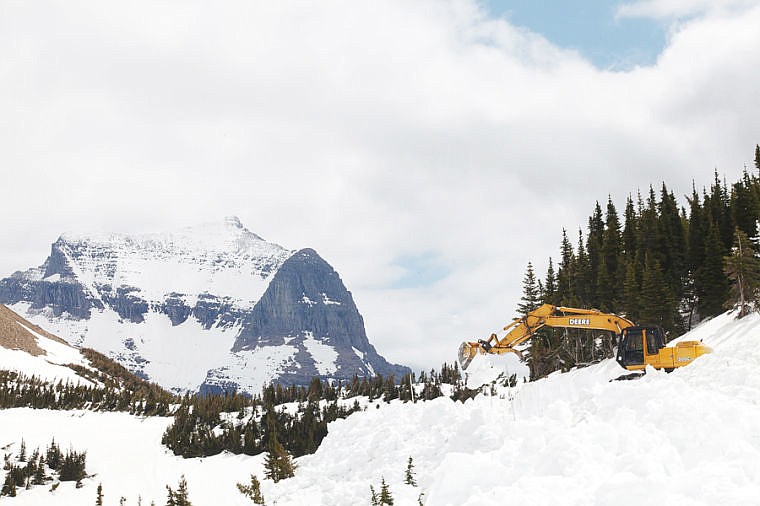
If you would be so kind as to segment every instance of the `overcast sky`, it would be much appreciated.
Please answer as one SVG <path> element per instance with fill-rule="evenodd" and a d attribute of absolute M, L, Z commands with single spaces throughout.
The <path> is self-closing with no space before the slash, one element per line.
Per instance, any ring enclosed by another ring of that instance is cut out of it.
<path fill-rule="evenodd" d="M 556 258 L 563 227 L 575 238 L 598 200 L 603 204 L 610 194 L 621 212 L 628 193 L 664 182 L 679 196 L 710 183 L 715 168 L 731 182 L 752 160 L 760 135 L 760 9 L 756 0 L 647 0 L 624 2 L 390 0 L 386 1 L 40 2 L 0 0 L 0 211 L 0 276 L 43 263 L 52 242 L 64 231 L 152 232 L 237 215 L 251 231 L 288 248 L 314 247 L 340 273 L 363 314 L 370 339 L 388 359 L 426 369 L 454 359 L 459 342 L 486 336 L 513 318 L 527 262 L 534 261 L 543 277 L 549 255 Z"/>

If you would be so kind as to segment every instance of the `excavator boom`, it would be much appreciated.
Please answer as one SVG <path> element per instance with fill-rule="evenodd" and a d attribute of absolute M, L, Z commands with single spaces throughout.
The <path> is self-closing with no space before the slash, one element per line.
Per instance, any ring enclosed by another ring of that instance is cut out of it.
<path fill-rule="evenodd" d="M 522 358 L 521 352 L 516 347 L 529 339 L 540 329 L 544 326 L 554 328 L 577 328 L 612 331 L 619 335 L 625 328 L 634 326 L 634 323 L 622 317 L 592 309 L 584 309 L 554 306 L 550 304 L 545 304 L 517 319 L 502 329 L 508 333 L 500 340 L 495 333 L 486 340 L 480 340 L 476 342 L 463 342 L 459 350 L 459 361 L 463 369 L 467 368 L 475 356 L 479 353 L 492 353 L 496 354 L 515 353 Z"/>
<path fill-rule="evenodd" d="M 575 328 L 612 331 L 622 337 L 617 359 L 621 366 L 629 370 L 642 370 L 648 365 L 669 370 L 686 365 L 699 356 L 711 352 L 710 348 L 697 341 L 680 342 L 675 348 L 665 346 L 664 334 L 659 327 L 638 327 L 631 321 L 623 317 L 593 309 L 583 309 L 554 306 L 550 304 L 545 304 L 519 318 L 503 328 L 506 333 L 501 339 L 494 332 L 488 339 L 475 342 L 463 342 L 460 346 L 458 356 L 461 367 L 465 371 L 477 354 L 493 354 L 516 353 L 522 360 L 522 354 L 517 347 L 532 337 L 542 327 L 559 328 Z"/>

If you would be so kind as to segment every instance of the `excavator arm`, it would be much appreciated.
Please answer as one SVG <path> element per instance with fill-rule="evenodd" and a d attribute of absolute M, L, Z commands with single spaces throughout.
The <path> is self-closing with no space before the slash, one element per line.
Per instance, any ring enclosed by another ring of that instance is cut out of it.
<path fill-rule="evenodd" d="M 493 354 L 516 353 L 522 360 L 522 353 L 516 348 L 529 339 L 542 327 L 561 328 L 577 328 L 612 331 L 620 335 L 624 329 L 634 326 L 634 323 L 620 316 L 591 309 L 583 309 L 554 306 L 550 304 L 545 304 L 520 318 L 515 318 L 513 322 L 503 328 L 508 333 L 500 340 L 494 332 L 487 340 L 480 340 L 476 342 L 462 342 L 459 351 L 459 361 L 463 370 L 467 368 L 478 353 L 489 353 Z"/>

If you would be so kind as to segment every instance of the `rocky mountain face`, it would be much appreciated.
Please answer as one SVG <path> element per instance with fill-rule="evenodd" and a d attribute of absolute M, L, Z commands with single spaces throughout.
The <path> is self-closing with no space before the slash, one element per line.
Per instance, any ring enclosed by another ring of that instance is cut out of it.
<path fill-rule="evenodd" d="M 64 234 L 52 246 L 50 255 L 42 265 L 0 280 L 0 301 L 32 321 L 72 340 L 76 346 L 87 346 L 107 354 L 137 374 L 176 391 L 214 392 L 231 389 L 258 392 L 263 384 L 276 381 L 286 384 L 306 384 L 314 375 L 348 381 L 355 375 L 392 374 L 398 378 L 409 369 L 388 363 L 369 342 L 360 313 L 337 272 L 312 249 L 291 251 L 267 241 L 247 230 L 236 217 L 221 222 L 168 233 L 137 236 Z"/>

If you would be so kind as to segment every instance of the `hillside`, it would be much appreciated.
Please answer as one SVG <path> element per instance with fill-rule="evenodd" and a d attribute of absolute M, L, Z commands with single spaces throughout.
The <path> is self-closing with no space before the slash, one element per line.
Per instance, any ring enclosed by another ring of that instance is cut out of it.
<path fill-rule="evenodd" d="M 716 351 L 671 374 L 652 370 L 641 380 L 609 382 L 623 371 L 612 360 L 508 389 L 499 386 L 494 397 L 482 395 L 463 404 L 443 397 L 423 404 L 373 401 L 367 410 L 330 424 L 329 433 L 315 454 L 299 458 L 295 477 L 275 484 L 263 479 L 262 489 L 268 505 L 344 505 L 369 504 L 371 484 L 378 490 L 383 476 L 398 505 L 416 505 L 420 492 L 426 505 L 498 505 L 506 503 L 545 505 L 640 505 L 657 498 L 668 504 L 711 505 L 755 505 L 760 494 L 760 430 L 755 422 L 760 419 L 760 349 L 756 346 L 760 328 L 760 315 L 754 313 L 739 321 L 730 312 L 702 324 L 682 339 L 702 339 Z M 13 504 L 83 504 L 94 502 L 96 485 L 103 482 L 106 504 L 116 504 L 122 495 L 128 504 L 137 504 L 138 493 L 144 504 L 165 502 L 165 485 L 175 486 L 181 474 L 185 474 L 193 504 L 251 504 L 235 490 L 235 482 L 246 482 L 251 472 L 263 478 L 262 457 L 222 455 L 186 460 L 173 456 L 157 443 L 170 418 L 141 419 L 124 414 L 83 412 L 56 412 L 15 409 L 0 412 L 4 452 L 17 452 L 16 442 L 24 438 L 28 447 L 46 444 L 53 435 L 60 444 L 88 450 L 88 471 L 97 475 L 84 481 L 81 490 L 64 483 L 52 494 L 43 487 L 21 492 Z M 403 484 L 407 460 L 412 456 L 418 488 Z M 101 428 L 111 427 L 106 438 Z"/>
<path fill-rule="evenodd" d="M 72 347 L 64 340 L 31 323 L 0 303 L 0 370 L 18 371 L 28 376 L 33 375 L 50 382 L 65 381 L 90 383 L 69 366 L 76 365 L 82 367 L 93 367 L 78 350 Z"/>

